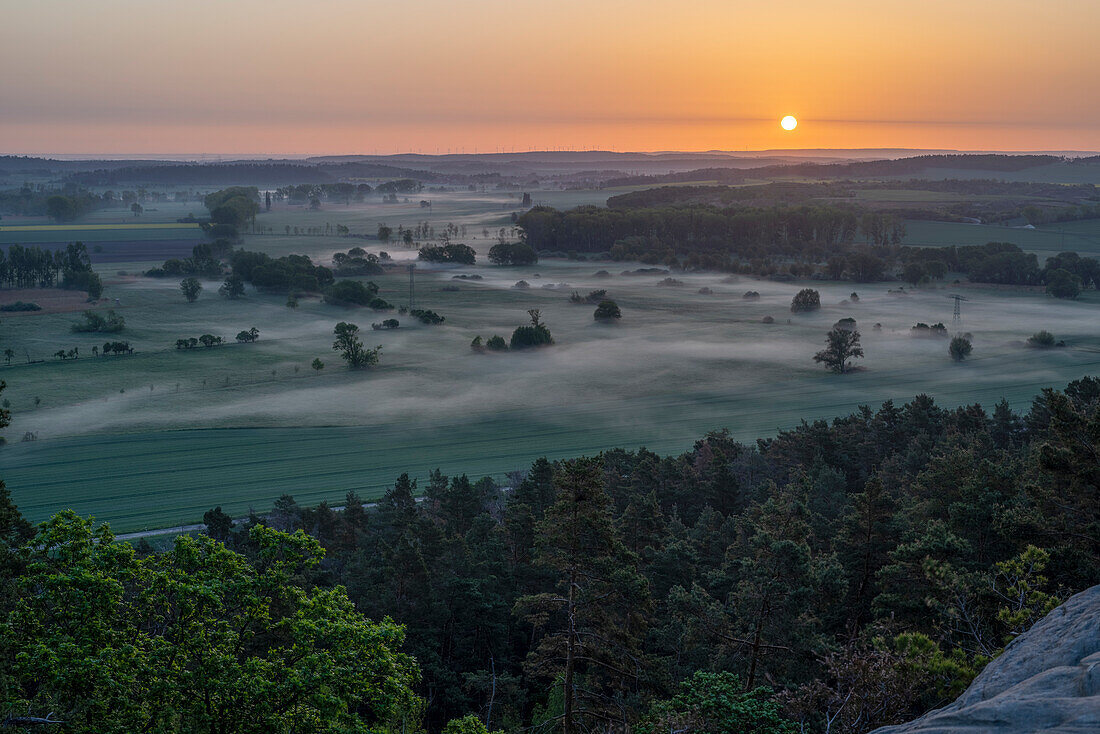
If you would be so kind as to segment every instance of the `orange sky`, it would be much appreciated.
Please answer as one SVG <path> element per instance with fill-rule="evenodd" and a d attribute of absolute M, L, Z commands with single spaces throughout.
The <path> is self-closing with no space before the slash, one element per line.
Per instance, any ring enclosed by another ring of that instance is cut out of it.
<path fill-rule="evenodd" d="M 1100 149 L 1100 3 L 1092 0 L 876 0 L 677 0 L 673 1 L 375 0 L 189 0 L 43 0 L 8 5 L 0 19 L 0 153 L 266 153 L 270 154 L 481 151 L 595 147 L 618 150 L 683 150 L 821 147 L 913 147 L 972 149 Z M 799 129 L 786 134 L 777 123 L 785 113 L 799 117 Z"/>

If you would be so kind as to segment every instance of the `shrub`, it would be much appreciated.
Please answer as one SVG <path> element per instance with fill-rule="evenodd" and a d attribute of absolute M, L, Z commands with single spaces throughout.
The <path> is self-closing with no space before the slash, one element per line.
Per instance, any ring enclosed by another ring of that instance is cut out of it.
<path fill-rule="evenodd" d="M 336 282 L 325 291 L 324 297 L 326 302 L 341 306 L 363 306 L 372 305 L 378 291 L 378 286 L 371 282 L 365 284 L 359 281 L 343 280 Z"/>
<path fill-rule="evenodd" d="M 17 301 L 13 303 L 0 306 L 0 312 L 21 312 L 38 311 L 42 309 L 38 304 L 27 302 Z"/>
<path fill-rule="evenodd" d="M 372 329 L 377 330 L 394 329 L 399 327 L 399 321 L 396 319 L 386 319 L 380 323 L 372 323 Z"/>
<path fill-rule="evenodd" d="M 1029 346 L 1040 348 L 1047 348 L 1054 347 L 1056 343 L 1055 335 L 1045 330 L 1041 330 L 1028 338 L 1027 342 Z"/>
<path fill-rule="evenodd" d="M 807 312 L 820 309 L 820 294 L 815 290 L 807 288 L 802 290 L 793 297 L 790 309 L 793 313 Z"/>
<path fill-rule="evenodd" d="M 956 336 L 950 341 L 948 352 L 952 359 L 957 362 L 963 361 L 972 353 L 972 345 L 970 341 L 962 336 Z"/>
<path fill-rule="evenodd" d="M 529 289 L 530 285 L 527 281 L 521 280 L 514 284 L 513 288 L 520 289 Z"/>
<path fill-rule="evenodd" d="M 621 311 L 614 300 L 606 299 L 601 301 L 595 310 L 594 315 L 594 319 L 598 321 L 608 321 L 618 319 L 622 316 Z"/>
<path fill-rule="evenodd" d="M 430 325 L 436 325 L 444 322 L 445 318 L 430 310 L 422 309 L 414 309 L 409 311 L 409 315 L 413 316 L 423 323 Z"/>
<path fill-rule="evenodd" d="M 504 351 L 508 349 L 508 345 L 504 338 L 498 335 L 494 335 L 487 340 L 486 344 L 486 348 L 491 351 Z"/>
<path fill-rule="evenodd" d="M 742 299 L 745 300 L 759 300 L 761 297 L 760 293 L 756 291 L 750 290 L 743 294 Z"/>
<path fill-rule="evenodd" d="M 71 331 L 78 333 L 117 333 L 125 329 L 125 322 L 123 317 L 119 315 L 113 310 L 108 310 L 105 317 L 93 311 L 89 310 L 83 312 L 84 323 L 75 322 L 71 326 Z"/>

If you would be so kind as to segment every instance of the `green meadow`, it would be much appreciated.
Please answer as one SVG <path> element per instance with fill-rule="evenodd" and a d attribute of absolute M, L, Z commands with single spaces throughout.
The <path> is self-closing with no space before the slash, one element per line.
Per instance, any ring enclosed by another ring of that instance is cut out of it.
<path fill-rule="evenodd" d="M 944 405 L 993 404 L 1003 398 L 1023 410 L 1039 389 L 1100 371 L 1100 340 L 1094 316 L 1100 297 L 1091 291 L 1075 302 L 1055 302 L 1039 292 L 951 284 L 896 294 L 889 284 L 781 283 L 713 274 L 675 274 L 681 285 L 661 285 L 664 274 L 624 275 L 639 264 L 557 261 L 517 269 L 489 266 L 483 229 L 509 228 L 517 199 L 501 193 L 434 194 L 430 213 L 418 205 L 427 192 L 405 204 L 332 205 L 314 213 L 283 205 L 259 216 L 257 225 L 280 234 L 247 236 L 244 247 L 277 255 L 301 252 L 322 263 L 356 245 L 390 254 L 398 266 L 372 279 L 395 306 L 409 302 L 409 278 L 402 265 L 415 259 L 415 250 L 364 239 L 285 234 L 285 228 L 343 224 L 359 235 L 376 231 L 378 225 L 465 224 L 480 261 L 475 266 L 416 269 L 414 301 L 447 317 L 441 326 L 423 326 L 401 313 L 341 308 L 310 298 L 289 309 L 284 296 L 249 293 L 235 302 L 217 296 L 218 281 L 205 281 L 198 302 L 186 304 L 175 281 L 117 274 L 149 268 L 153 262 L 111 263 L 100 268 L 112 306 L 127 320 L 120 335 L 71 333 L 76 313 L 3 315 L 0 342 L 15 353 L 10 365 L 0 362 L 14 419 L 0 454 L 0 473 L 26 515 L 37 521 L 67 506 L 128 531 L 194 522 L 215 504 L 236 515 L 265 510 L 284 492 L 306 503 L 341 503 L 348 490 L 375 498 L 403 471 L 423 479 L 431 469 L 504 479 L 540 456 L 565 457 L 617 446 L 683 451 L 707 431 L 725 428 L 746 442 L 798 424 L 927 392 Z M 866 353 L 860 372 L 833 376 L 811 360 L 832 324 L 843 316 L 857 319 Z M 527 309 L 539 309 L 557 344 L 534 353 L 477 354 L 469 348 L 474 336 L 508 335 L 529 320 Z M 381 364 L 371 371 L 349 372 L 332 349 L 332 327 L 341 320 L 357 323 L 365 344 L 382 347 Z M 973 333 L 974 356 L 961 365 L 949 361 L 946 339 L 912 337 L 908 330 L 918 320 Z M 605 289 L 624 311 L 621 324 L 598 324 L 592 318 L 593 305 L 570 304 L 569 293 Z M 534 197 L 556 207 L 596 202 L 607 192 L 541 192 Z M 790 298 L 806 284 L 821 290 L 822 310 L 792 316 Z M 1051 330 L 1069 346 L 1043 351 L 1029 349 L 1024 340 L 1039 329 Z M 227 345 L 178 351 L 174 341 L 206 333 L 224 337 Z M 135 347 L 132 355 L 92 357 L 92 347 L 121 338 Z M 951 238 L 933 225 L 910 223 L 909 236 Z M 961 324 L 951 324 L 953 292 L 967 295 Z M 255 326 L 261 333 L 255 344 L 234 344 L 234 335 Z M 402 323 L 395 331 L 373 331 L 369 324 L 393 317 Z M 59 360 L 52 353 L 78 347 L 80 359 Z M 750 289 L 762 294 L 757 302 L 741 298 Z M 1093 236 L 1083 225 L 1076 237 Z"/>

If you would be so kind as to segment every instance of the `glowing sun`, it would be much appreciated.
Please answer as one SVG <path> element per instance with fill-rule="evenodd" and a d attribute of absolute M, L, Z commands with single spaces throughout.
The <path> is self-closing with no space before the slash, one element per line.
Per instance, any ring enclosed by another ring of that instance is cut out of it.
<path fill-rule="evenodd" d="M 790 131 L 795 129 L 798 123 L 797 119 L 793 116 L 790 115 L 783 117 L 780 123 L 781 127 L 786 131 Z"/>

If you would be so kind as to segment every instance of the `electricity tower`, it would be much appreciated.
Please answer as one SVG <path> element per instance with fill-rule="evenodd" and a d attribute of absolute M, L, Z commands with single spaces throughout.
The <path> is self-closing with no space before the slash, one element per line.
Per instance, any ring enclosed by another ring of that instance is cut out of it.
<path fill-rule="evenodd" d="M 964 301 L 969 300 L 964 296 L 956 294 L 952 294 L 947 297 L 954 299 L 953 317 L 953 321 L 961 321 L 961 302 Z"/>

